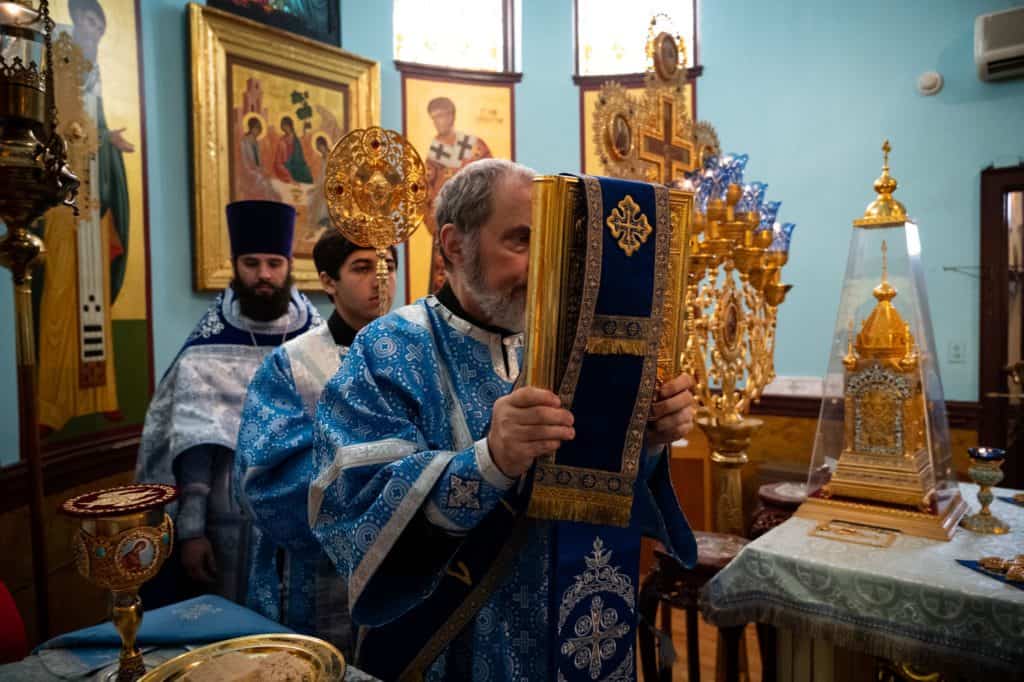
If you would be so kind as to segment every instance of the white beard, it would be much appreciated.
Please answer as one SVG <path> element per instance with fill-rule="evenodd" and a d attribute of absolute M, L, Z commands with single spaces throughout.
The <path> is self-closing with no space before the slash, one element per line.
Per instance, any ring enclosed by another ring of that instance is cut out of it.
<path fill-rule="evenodd" d="M 478 289 L 472 281 L 467 286 L 482 311 L 490 324 L 517 333 L 523 331 L 525 326 L 526 294 L 526 287 L 518 287 L 514 289 L 501 292 L 489 292 Z"/>
<path fill-rule="evenodd" d="M 517 333 L 525 330 L 526 295 L 527 291 L 525 285 L 502 291 L 491 291 L 486 289 L 483 282 L 483 272 L 479 266 L 478 253 L 474 253 L 467 267 L 466 286 L 490 324 Z"/>

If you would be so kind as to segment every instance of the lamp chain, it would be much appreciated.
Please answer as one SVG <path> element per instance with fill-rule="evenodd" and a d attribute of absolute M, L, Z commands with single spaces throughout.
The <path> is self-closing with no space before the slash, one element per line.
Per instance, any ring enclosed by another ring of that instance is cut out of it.
<path fill-rule="evenodd" d="M 52 35 L 55 25 L 50 15 L 48 0 L 40 0 L 39 13 L 43 23 L 46 60 L 45 76 L 46 98 L 49 123 L 48 136 L 52 136 L 56 132 L 58 125 L 58 114 L 55 101 L 54 82 L 54 67 L 52 49 Z"/>

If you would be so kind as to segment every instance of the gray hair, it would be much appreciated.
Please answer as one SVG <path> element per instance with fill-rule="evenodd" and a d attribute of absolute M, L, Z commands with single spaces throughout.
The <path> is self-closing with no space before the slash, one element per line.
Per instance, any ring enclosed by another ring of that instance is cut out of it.
<path fill-rule="evenodd" d="M 475 245 L 480 228 L 491 216 L 494 204 L 493 197 L 494 188 L 505 178 L 530 183 L 536 173 L 532 169 L 509 160 L 493 158 L 479 160 L 466 165 L 443 185 L 436 199 L 435 208 L 435 217 L 438 230 L 450 222 L 463 235 L 471 239 L 471 248 Z M 452 265 L 442 247 L 441 252 L 447 266 Z"/>

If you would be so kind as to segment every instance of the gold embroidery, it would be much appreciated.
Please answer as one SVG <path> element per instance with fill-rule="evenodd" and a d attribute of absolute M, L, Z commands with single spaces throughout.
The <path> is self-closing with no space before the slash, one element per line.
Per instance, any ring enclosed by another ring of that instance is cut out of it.
<path fill-rule="evenodd" d="M 597 355 L 626 355 L 645 356 L 647 348 L 647 342 L 643 339 L 618 339 L 595 336 L 591 336 L 587 341 L 587 345 L 586 350 L 588 354 Z"/>
<path fill-rule="evenodd" d="M 600 181 L 595 177 L 585 175 L 582 179 L 584 184 L 587 222 L 586 227 L 586 254 L 578 320 L 568 360 L 558 393 L 562 405 L 567 407 L 572 404 L 582 365 L 589 333 L 592 328 L 601 278 L 602 266 L 603 237 L 600 217 L 603 213 L 603 202 Z M 554 455 L 541 458 L 541 461 L 554 462 Z"/>
<path fill-rule="evenodd" d="M 609 355 L 630 355 L 645 356 L 651 336 L 652 320 L 646 317 L 595 315 L 591 333 L 587 341 L 586 352 L 590 354 Z"/>
<path fill-rule="evenodd" d="M 457 571 L 450 567 L 446 569 L 446 573 L 450 576 L 459 580 L 468 586 L 472 586 L 472 579 L 467 565 L 463 561 L 458 561 L 454 566 L 458 569 Z"/>
<path fill-rule="evenodd" d="M 630 194 L 626 196 L 612 211 L 606 222 L 614 238 L 618 240 L 618 245 L 627 256 L 632 256 L 647 240 L 652 231 L 646 216 L 640 212 L 640 208 Z"/>
<path fill-rule="evenodd" d="M 582 470 L 561 465 L 546 465 L 538 463 L 537 471 L 553 482 L 537 488 L 530 502 L 532 514 L 539 518 L 572 521 L 620 527 L 627 527 L 630 523 L 632 503 L 632 480 L 624 481 L 629 487 L 623 488 L 624 477 L 618 472 L 604 473 L 600 476 L 590 474 L 591 470 Z M 615 492 L 604 492 L 602 488 L 606 490 L 614 486 Z"/>
<path fill-rule="evenodd" d="M 631 486 L 638 472 L 645 427 L 653 400 L 657 378 L 659 348 L 664 316 L 671 244 L 673 228 L 671 222 L 669 192 L 667 187 L 654 186 L 656 224 L 653 291 L 651 306 L 652 329 L 647 341 L 648 345 L 641 374 L 639 390 L 636 397 L 630 426 L 627 432 L 622 457 L 622 473 Z"/>
<path fill-rule="evenodd" d="M 604 324 L 612 321 L 629 323 L 642 321 L 642 351 L 634 354 L 644 358 L 638 390 L 629 426 L 624 435 L 620 470 L 610 471 L 572 467 L 557 463 L 554 454 L 543 457 L 537 461 L 534 487 L 527 514 L 535 518 L 575 521 L 624 527 L 629 525 L 633 485 L 638 471 L 645 429 L 657 379 L 659 346 L 662 332 L 673 233 L 668 188 L 654 188 L 657 229 L 655 240 L 651 318 L 597 315 L 594 311 L 600 279 L 600 250 L 590 238 L 603 233 L 602 221 L 593 217 L 603 215 L 600 185 L 595 178 L 583 177 L 589 210 L 587 264 L 583 298 L 572 354 L 560 391 L 563 404 L 571 407 L 584 352 L 598 354 L 607 342 L 609 351 L 636 350 L 632 338 L 620 338 L 604 329 Z M 623 334 L 631 336 L 626 325 Z"/>
<path fill-rule="evenodd" d="M 650 338 L 652 323 L 650 317 L 616 315 L 594 315 L 591 336 L 611 338 L 644 339 Z"/>

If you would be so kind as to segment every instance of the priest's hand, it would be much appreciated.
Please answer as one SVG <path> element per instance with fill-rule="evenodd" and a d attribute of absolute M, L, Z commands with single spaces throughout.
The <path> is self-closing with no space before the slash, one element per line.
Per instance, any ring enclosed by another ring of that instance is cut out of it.
<path fill-rule="evenodd" d="M 526 472 L 537 457 L 555 452 L 563 441 L 574 439 L 573 415 L 561 406 L 559 398 L 550 391 L 534 387 L 522 387 L 497 400 L 494 405 L 490 430 L 486 440 L 493 461 L 508 478 L 516 478 Z"/>
<path fill-rule="evenodd" d="M 125 130 L 125 128 L 113 130 L 109 131 L 109 140 L 113 146 L 114 146 L 123 153 L 132 153 L 135 149 L 134 145 L 125 139 L 122 134 Z"/>
<path fill-rule="evenodd" d="M 681 374 L 661 386 L 652 404 L 647 429 L 648 445 L 660 445 L 669 444 L 685 436 L 693 428 L 695 413 L 695 402 L 691 390 L 694 385 L 693 377 L 686 374 Z"/>
<path fill-rule="evenodd" d="M 199 582 L 211 583 L 215 581 L 217 570 L 212 546 L 208 538 L 204 536 L 200 536 L 181 541 L 181 562 L 190 578 Z"/>

